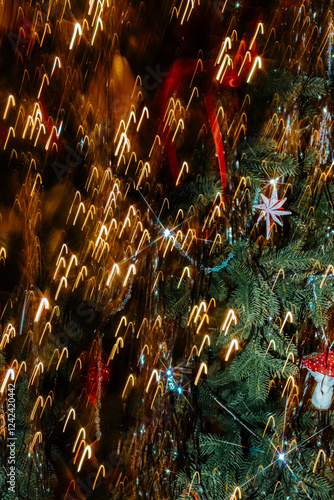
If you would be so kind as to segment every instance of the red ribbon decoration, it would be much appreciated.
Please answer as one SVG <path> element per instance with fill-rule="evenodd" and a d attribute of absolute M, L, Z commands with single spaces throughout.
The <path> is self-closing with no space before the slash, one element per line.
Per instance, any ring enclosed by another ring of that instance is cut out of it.
<path fill-rule="evenodd" d="M 226 171 L 226 164 L 225 159 L 224 148 L 216 113 L 213 101 L 212 91 L 210 89 L 205 96 L 205 103 L 209 119 L 211 131 L 214 139 L 216 151 L 218 157 L 218 161 L 219 167 L 222 186 L 224 191 L 226 187 L 227 178 Z"/>

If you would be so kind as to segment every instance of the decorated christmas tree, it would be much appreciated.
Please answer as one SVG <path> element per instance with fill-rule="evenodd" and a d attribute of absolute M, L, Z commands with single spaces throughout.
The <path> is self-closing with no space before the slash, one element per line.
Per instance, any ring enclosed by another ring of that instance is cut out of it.
<path fill-rule="evenodd" d="M 332 94 L 333 12 L 327 2 L 242 2 L 211 0 L 122 1 L 102 0 L 46 0 L 42 3 L 4 0 L 1 5 L 0 186 L 0 430 L 0 499 L 160 499 L 192 499 L 205 500 L 334 498 L 333 394 L 334 380 L 334 308 Z"/>

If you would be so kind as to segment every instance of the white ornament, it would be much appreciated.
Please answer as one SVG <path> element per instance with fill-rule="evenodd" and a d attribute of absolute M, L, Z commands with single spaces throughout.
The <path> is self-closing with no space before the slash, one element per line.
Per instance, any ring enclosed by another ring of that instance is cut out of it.
<path fill-rule="evenodd" d="M 279 217 L 283 215 L 290 215 L 291 213 L 290 211 L 282 210 L 282 207 L 286 200 L 286 198 L 279 200 L 278 199 L 276 187 L 274 187 L 271 198 L 268 198 L 262 194 L 261 195 L 263 203 L 253 206 L 256 208 L 262 210 L 262 211 L 258 219 L 258 223 L 264 216 L 266 219 L 267 239 L 269 239 L 272 224 L 271 223 L 270 217 L 276 222 L 283 227 L 283 224 Z"/>
<path fill-rule="evenodd" d="M 333 395 L 334 378 L 330 376 L 321 374 L 320 372 L 310 371 L 314 378 L 317 384 L 314 390 L 312 398 L 312 402 L 315 407 L 322 410 L 326 410 L 330 407 Z"/>

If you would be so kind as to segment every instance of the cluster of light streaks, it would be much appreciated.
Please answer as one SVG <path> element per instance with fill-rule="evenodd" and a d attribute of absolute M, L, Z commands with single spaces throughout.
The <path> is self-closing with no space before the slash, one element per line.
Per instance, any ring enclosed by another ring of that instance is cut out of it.
<path fill-rule="evenodd" d="M 117 376 L 119 359 L 129 358 L 126 375 L 120 378 L 118 393 L 120 404 L 126 405 L 132 391 L 140 391 L 144 410 L 150 411 L 150 424 L 138 418 L 129 443 L 120 446 L 119 459 L 127 456 L 127 464 L 117 478 L 106 478 L 109 490 L 116 493 L 128 475 L 129 489 L 139 496 L 144 485 L 137 479 L 147 458 L 147 443 L 155 444 L 162 457 L 156 464 L 154 473 L 167 475 L 174 467 L 176 453 L 175 430 L 170 422 L 162 423 L 162 416 L 172 396 L 189 404 L 192 385 L 197 386 L 208 373 L 207 351 L 211 347 L 213 324 L 226 364 L 243 349 L 238 330 L 238 312 L 227 308 L 218 326 L 215 320 L 216 299 L 204 300 L 196 290 L 199 278 L 229 262 L 221 251 L 224 242 L 239 238 L 248 221 L 245 216 L 232 231 L 228 210 L 244 207 L 250 197 L 251 177 L 228 181 L 232 202 L 226 200 L 224 192 L 217 188 L 210 199 L 201 193 L 191 206 L 173 207 L 159 176 L 159 169 L 168 152 L 174 170 L 173 185 L 180 189 L 196 172 L 193 167 L 198 150 L 191 158 L 182 147 L 190 135 L 193 117 L 201 103 L 201 79 L 210 66 L 200 50 L 189 71 L 183 87 L 170 90 L 163 102 L 159 121 L 143 99 L 144 85 L 140 75 L 134 77 L 119 54 L 120 38 L 135 24 L 128 6 L 105 0 L 89 0 L 80 19 L 70 21 L 68 1 L 52 19 L 52 1 L 44 13 L 38 3 L 33 11 L 31 39 L 20 25 L 18 32 L 16 61 L 23 66 L 18 89 L 9 93 L 3 101 L 2 120 L 6 133 L 0 143 L 11 168 L 21 166 L 25 179 L 16 195 L 11 217 L 18 213 L 23 222 L 24 268 L 20 285 L 14 295 L 20 307 L 8 305 L 10 321 L 5 321 L 1 336 L 0 348 L 8 353 L 17 340 L 21 341 L 19 358 L 9 362 L 3 371 L 0 393 L 5 396 L 8 383 L 22 379 L 28 382 L 31 427 L 26 455 L 37 463 L 37 454 L 43 454 L 46 437 L 42 433 L 46 414 L 55 404 L 55 391 L 42 386 L 45 377 L 56 377 L 64 366 L 68 367 L 66 383 L 76 393 L 83 372 L 102 336 L 105 320 L 96 319 L 91 328 L 90 351 L 76 355 L 72 343 L 60 344 L 59 335 L 67 303 L 91 304 L 104 317 L 112 320 L 111 339 L 104 344 L 112 378 Z M 218 48 L 212 77 L 216 85 L 251 85 L 264 66 L 265 55 L 277 51 L 276 29 L 259 21 L 248 45 L 231 22 Z M 99 457 L 99 415 L 84 387 L 75 401 L 61 407 L 65 440 L 71 444 L 71 478 L 66 489 L 76 491 L 75 472 L 89 471 L 93 463 L 98 467 L 92 490 L 107 473 Z M 50 249 L 47 284 L 43 282 L 40 232 L 47 203 L 43 185 L 51 165 L 63 177 L 82 167 L 81 182 L 65 183 L 60 207 L 54 202 L 62 220 L 61 235 Z M 203 140 L 215 135 L 215 126 L 233 148 L 246 133 L 251 100 L 248 94 L 236 112 L 220 101 L 215 102 L 212 115 L 198 128 L 198 137 Z M 287 114 L 275 96 L 270 117 L 262 137 L 274 139 L 279 154 L 289 154 L 295 149 L 301 124 L 296 109 Z M 316 179 L 299 201 L 306 205 L 318 187 L 331 173 L 330 114 L 325 108 L 320 119 L 311 124 L 312 140 L 321 153 Z M 165 308 L 162 297 L 166 282 L 175 277 L 173 285 L 186 305 L 185 319 L 187 340 L 181 359 L 174 363 L 173 351 L 178 333 L 171 311 Z M 302 60 L 311 44 L 319 41 L 318 67 L 323 67 L 322 54 L 333 34 L 332 22 L 323 36 L 306 15 L 304 1 L 294 21 L 294 35 L 304 41 L 298 54 Z M 168 21 L 182 27 L 189 23 L 201 1 L 182 1 L 168 11 Z M 299 402 L 299 391 L 295 378 L 289 374 L 282 390 L 282 397 L 286 396 L 285 417 Z M 259 474 L 281 460 L 300 485 L 288 462 L 289 455 L 305 442 L 285 450 L 283 429 L 281 446 L 271 443 L 277 455 Z M 57 48 L 56 39 L 61 49 L 34 68 L 32 53 L 48 44 Z M 122 105 L 112 107 L 110 102 L 118 102 L 117 89 L 124 84 L 119 75 L 127 72 L 128 88 L 120 98 Z M 233 485 L 232 500 L 242 497 L 242 489 L 258 475 L 240 486 Z M 295 359 L 288 346 L 281 375 Z M 281 335 L 287 322 L 294 323 L 292 312 L 287 311 L 280 328 Z M 277 175 L 285 195 L 291 185 L 288 175 L 283 180 Z M 7 264 L 8 248 L 0 246 L 0 263 Z M 47 102 L 57 87 L 60 97 L 50 107 Z M 197 498 L 194 476 L 186 492 Z M 321 457 L 325 460 L 325 452 L 320 450 L 312 468 L 315 472 Z M 16 11 L 16 24 L 22 25 L 23 7 Z M 292 47 L 287 46 L 282 63 L 291 59 Z M 276 276 L 272 289 L 280 279 L 286 280 L 283 268 Z M 271 339 L 265 355 L 276 350 L 276 342 Z M 66 143 L 71 127 L 75 138 L 71 147 Z M 209 247 L 205 261 L 197 257 L 204 247 Z M 90 88 L 82 100 L 82 79 Z M 205 215 L 200 218 L 196 205 L 203 203 Z M 65 149 L 68 153 L 63 164 L 56 161 Z M 320 289 L 333 268 L 329 265 L 321 282 Z M 224 150 L 218 161 L 222 179 Z M 169 456 L 161 454 L 165 446 L 174 452 Z M 269 427 L 273 417 L 269 417 L 263 436 Z M 158 498 L 164 498 L 161 485 Z M 112 123 L 105 120 L 112 113 Z M 258 230 L 254 223 L 250 233 Z M 87 74 L 79 73 L 82 65 Z"/>

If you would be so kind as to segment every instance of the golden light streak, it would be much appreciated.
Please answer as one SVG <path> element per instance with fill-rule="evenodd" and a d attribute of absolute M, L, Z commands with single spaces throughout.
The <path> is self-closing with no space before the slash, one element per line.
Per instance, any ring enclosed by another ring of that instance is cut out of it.
<path fill-rule="evenodd" d="M 195 0 L 187 0 L 187 4 L 185 9 L 184 12 L 183 16 L 180 23 L 182 25 L 184 21 L 184 19 L 188 10 L 189 5 L 190 6 L 189 15 L 188 13 L 187 21 L 188 21 L 192 11 L 194 8 L 195 4 Z M 179 14 L 179 12 L 176 13 Z M 182 6 L 182 3 L 181 4 Z M 181 9 L 181 6 L 180 7 Z M 180 12 L 180 9 L 179 10 Z"/>
<path fill-rule="evenodd" d="M 98 0 L 97 3 L 95 11 L 91 25 L 92 26 L 94 25 L 97 15 L 101 16 L 102 11 L 103 13 L 104 0 L 103 0 L 103 4 L 101 0 Z M 88 25 L 88 20 L 87 23 Z M 99 12 L 98 10 L 99 8 Z"/>
<path fill-rule="evenodd" d="M 294 320 L 291 312 L 289 311 L 287 312 L 282 325 L 280 330 L 280 334 L 282 332 L 284 327 L 287 320 L 290 319 L 290 323 L 293 323 Z"/>
<path fill-rule="evenodd" d="M 276 424 L 275 421 L 274 416 L 270 415 L 267 422 L 266 426 L 263 433 L 263 437 L 264 437 L 267 429 L 271 420 L 273 421 L 273 424 L 274 428 Z"/>
<path fill-rule="evenodd" d="M 50 401 L 50 408 L 52 405 L 53 400 L 50 394 L 50 393 L 54 394 L 53 393 L 51 390 L 45 401 L 44 405 L 40 414 L 40 419 L 46 407 L 48 401 Z"/>
<path fill-rule="evenodd" d="M 156 135 L 148 157 L 150 158 L 151 156 L 157 140 L 160 146 L 161 144 L 161 140 L 159 136 L 160 135 Z"/>
<path fill-rule="evenodd" d="M 264 34 L 264 26 L 262 22 L 259 22 L 257 26 L 256 31 L 251 41 L 249 48 L 249 50 L 251 50 L 255 41 L 256 38 L 260 30 L 261 34 Z"/>
<path fill-rule="evenodd" d="M 196 351 L 196 355 L 199 356 L 199 353 L 196 345 L 193 345 L 192 349 L 188 358 L 186 366 L 188 366 L 189 362 L 193 355 L 193 352 Z"/>
<path fill-rule="evenodd" d="M 102 470 L 102 474 L 104 478 L 105 476 L 105 468 L 103 464 L 101 464 L 97 472 L 96 477 L 93 484 L 92 490 L 94 491 L 97 480 L 99 476 L 101 470 Z"/>
<path fill-rule="evenodd" d="M 14 381 L 15 377 L 15 372 L 13 368 L 10 368 L 8 369 L 2 384 L 1 386 L 0 393 L 2 394 L 4 391 L 8 382 L 8 381 L 10 377 L 11 381 Z"/>
<path fill-rule="evenodd" d="M 66 266 L 66 263 L 64 257 L 61 257 L 57 265 L 55 273 L 53 277 L 54 281 L 55 280 L 59 270 L 61 264 L 65 270 Z"/>
<path fill-rule="evenodd" d="M 150 164 L 147 162 L 146 162 L 143 167 L 140 174 L 136 188 L 138 190 L 141 183 L 145 174 L 147 179 L 148 175 L 151 171 Z"/>
<path fill-rule="evenodd" d="M 74 26 L 74 29 L 71 42 L 69 48 L 69 50 L 72 50 L 73 47 L 75 42 L 75 39 L 76 37 L 78 33 L 81 38 L 82 34 L 82 30 L 80 25 L 77 21 Z"/>
<path fill-rule="evenodd" d="M 83 439 L 81 440 L 85 440 L 86 436 L 86 433 L 84 428 L 81 428 L 78 433 L 76 440 L 73 446 L 72 451 L 74 453 L 76 449 L 78 443 L 82 433 L 83 436 Z"/>
<path fill-rule="evenodd" d="M 115 156 L 118 156 L 118 154 L 120 150 L 122 144 L 126 144 L 128 148 L 128 153 L 130 149 L 130 142 L 125 132 L 123 132 L 120 137 L 118 144 L 115 151 Z M 123 147 L 123 152 L 124 150 L 124 145 Z"/>
<path fill-rule="evenodd" d="M 163 391 L 164 389 L 163 384 L 161 381 L 158 385 L 153 398 L 150 408 L 152 409 L 154 404 L 155 399 L 159 390 L 160 390 L 161 396 L 162 398 L 163 396 Z"/>
<path fill-rule="evenodd" d="M 201 71 L 203 71 L 203 63 L 202 59 L 198 59 L 196 65 L 191 81 L 189 86 L 191 89 L 192 85 L 194 79 L 199 65 L 201 66 Z"/>
<path fill-rule="evenodd" d="M 28 388 L 33 385 L 35 379 L 39 371 L 41 370 L 42 374 L 44 371 L 44 367 L 42 362 L 39 362 L 35 367 L 31 377 L 29 381 Z"/>
<path fill-rule="evenodd" d="M 232 42 L 230 37 L 226 37 L 222 45 L 219 53 L 216 60 L 215 64 L 220 64 L 222 58 L 227 47 L 230 51 L 232 47 Z"/>
<path fill-rule="evenodd" d="M 224 77 L 228 67 L 232 67 L 233 69 L 233 61 L 229 55 L 227 54 L 225 54 L 225 55 L 222 62 L 217 74 L 216 79 L 218 81 L 221 83 Z"/>
<path fill-rule="evenodd" d="M 172 96 L 169 100 L 164 117 L 163 118 L 163 123 L 166 119 L 166 116 L 169 115 L 170 115 L 170 111 L 174 111 L 175 109 L 175 101 L 173 97 Z M 167 124 L 169 120 L 170 119 L 167 119 Z M 172 106 L 171 108 L 169 107 Z"/>
<path fill-rule="evenodd" d="M 42 47 L 43 43 L 46 33 L 47 30 L 50 35 L 51 33 L 51 27 L 48 21 L 47 23 L 45 23 L 43 34 L 40 42 L 40 46 Z"/>
<path fill-rule="evenodd" d="M 148 393 L 149 388 L 151 384 L 153 377 L 155 376 L 157 383 L 159 384 L 160 379 L 157 369 L 154 369 L 151 374 L 149 381 L 146 388 L 146 393 Z"/>
<path fill-rule="evenodd" d="M 45 80 L 47 81 L 47 85 L 49 85 L 49 79 L 46 73 L 44 73 L 41 84 L 37 98 L 38 99 L 39 99 L 41 94 L 42 90 Z"/>
<path fill-rule="evenodd" d="M 121 127 L 123 127 L 123 134 L 126 131 L 125 122 L 124 120 L 121 120 L 119 123 L 117 131 L 115 135 L 114 141 L 115 145 L 118 138 L 118 136 L 121 130 Z M 125 136 L 127 137 L 126 133 Z"/>
<path fill-rule="evenodd" d="M 209 317 L 206 313 L 204 314 L 203 314 L 202 318 L 200 322 L 200 323 L 197 328 L 196 333 L 197 334 L 199 333 L 201 328 L 202 328 L 204 321 L 206 321 L 207 326 L 209 323 Z"/>
<path fill-rule="evenodd" d="M 71 480 L 69 485 L 66 491 L 66 493 L 64 499 L 65 500 L 66 500 L 68 494 L 71 486 L 73 484 L 74 487 L 73 490 L 75 493 L 76 485 L 74 480 Z"/>
<path fill-rule="evenodd" d="M 143 318 L 142 322 L 137 334 L 136 338 L 138 338 L 142 329 L 144 328 L 144 324 L 146 323 L 147 328 L 148 326 L 148 322 L 147 318 Z"/>
<path fill-rule="evenodd" d="M 86 191 L 88 192 L 90 185 L 92 181 L 94 175 L 96 175 L 97 182 L 99 177 L 97 168 L 94 166 L 91 170 L 91 174 L 89 178 L 88 178 L 86 183 L 85 186 Z"/>
<path fill-rule="evenodd" d="M 180 182 L 181 177 L 183 173 L 184 167 L 187 173 L 189 173 L 189 168 L 187 162 L 184 162 L 182 165 L 182 166 L 177 179 L 175 185 L 177 186 Z"/>
<path fill-rule="evenodd" d="M 15 138 L 15 132 L 13 127 L 10 127 L 8 132 L 6 140 L 4 146 L 4 150 L 5 150 L 9 139 L 11 135 Z"/>
<path fill-rule="evenodd" d="M 45 146 L 45 148 L 46 152 L 49 148 L 53 134 L 55 133 L 57 138 L 58 138 L 58 132 L 56 126 L 53 126 L 50 134 Z"/>
<path fill-rule="evenodd" d="M 127 320 L 126 316 L 123 316 L 120 321 L 116 331 L 115 334 L 115 336 L 116 338 L 122 325 L 124 323 L 125 326 L 127 326 Z"/>
<path fill-rule="evenodd" d="M 190 274 L 190 270 L 188 266 L 186 266 L 183 270 L 181 277 L 177 286 L 177 290 L 180 286 L 182 281 L 185 274 L 186 272 L 189 279 L 191 277 Z"/>
<path fill-rule="evenodd" d="M 147 229 L 146 228 L 143 232 L 142 236 L 137 248 L 136 252 L 139 252 L 141 247 L 145 242 L 146 238 L 149 244 L 150 242 L 150 238 L 149 233 Z"/>
<path fill-rule="evenodd" d="M 291 356 L 293 364 L 294 362 L 294 356 L 292 352 L 289 352 L 289 353 L 286 360 L 282 370 L 282 374 L 283 374 L 287 364 L 290 357 Z"/>
<path fill-rule="evenodd" d="M 207 374 L 207 366 L 203 361 L 202 364 L 201 364 L 196 377 L 194 384 L 197 385 L 198 383 L 198 381 L 204 369 L 204 373 Z"/>
<path fill-rule="evenodd" d="M 91 458 L 91 454 L 92 454 L 91 450 L 91 446 L 90 445 L 86 445 L 80 461 L 78 467 L 77 472 L 80 472 L 83 462 L 88 451 L 88 458 Z"/>
<path fill-rule="evenodd" d="M 183 216 L 181 217 L 184 218 L 184 213 L 182 209 L 179 209 L 175 218 L 173 226 L 175 227 L 177 224 L 178 219 L 179 215 Z"/>
<path fill-rule="evenodd" d="M 34 420 L 33 419 L 37 410 L 39 404 L 42 408 L 43 407 L 44 401 L 42 396 L 40 394 L 37 399 L 34 406 L 30 416 L 30 420 Z"/>
<path fill-rule="evenodd" d="M 142 86 L 142 80 L 140 76 L 141 75 L 137 75 L 133 89 L 130 99 L 132 100 L 133 98 L 138 85 L 138 83 L 141 88 Z"/>
<path fill-rule="evenodd" d="M 6 251 L 5 247 L 1 247 L 0 250 L 0 263 L 2 260 L 5 266 L 5 261 L 7 257 Z"/>
<path fill-rule="evenodd" d="M 36 185 L 38 180 L 41 186 L 42 182 L 42 178 L 40 174 L 38 173 L 35 178 L 35 179 L 30 195 L 32 197 L 35 191 Z"/>
<path fill-rule="evenodd" d="M 11 368 L 18 368 L 18 360 L 16 359 L 14 359 L 12 363 Z"/>
<path fill-rule="evenodd" d="M 67 255 L 68 253 L 68 248 L 66 244 L 64 243 L 61 248 L 59 255 L 56 262 L 56 265 L 58 265 L 58 264 L 63 252 L 64 249 Z"/>
<path fill-rule="evenodd" d="M 77 210 L 76 215 L 73 222 L 73 225 L 75 225 L 78 217 L 80 213 L 81 208 L 84 215 L 85 213 L 85 207 L 83 202 L 80 202 Z"/>
<path fill-rule="evenodd" d="M 209 255 L 211 255 L 211 254 L 214 249 L 216 245 L 218 240 L 219 240 L 219 243 L 217 244 L 221 245 L 222 243 L 222 238 L 220 234 L 218 233 L 217 233 L 214 240 L 213 244 L 210 250 Z"/>
<path fill-rule="evenodd" d="M 193 98 L 195 91 L 197 95 L 197 98 L 199 98 L 199 92 L 197 87 L 194 87 L 193 89 L 187 105 L 186 107 L 186 111 L 188 111 L 188 109 Z"/>
<path fill-rule="evenodd" d="M 35 317 L 34 322 L 38 322 L 40 318 L 41 314 L 43 310 L 44 309 L 48 310 L 49 308 L 49 302 L 47 298 L 45 297 L 43 297 L 40 303 Z"/>
<path fill-rule="evenodd" d="M 230 496 L 230 500 L 237 500 L 237 494 L 238 492 L 239 500 L 243 497 L 242 496 L 240 487 L 237 486 L 234 491 L 231 497 Z"/>
<path fill-rule="evenodd" d="M 63 276 L 60 280 L 56 293 L 55 298 L 56 301 L 57 299 L 63 284 L 65 285 L 65 288 L 67 288 L 67 279 Z"/>
<path fill-rule="evenodd" d="M 10 338 L 11 334 L 13 338 L 14 337 L 16 336 L 16 331 L 14 327 L 10 322 L 5 329 L 5 333 L 7 333 Z"/>
<path fill-rule="evenodd" d="M 243 68 L 247 58 L 249 63 L 250 61 L 251 63 L 251 55 L 250 51 L 247 51 L 244 56 L 242 63 L 238 72 L 238 76 L 240 76 L 241 73 Z"/>
<path fill-rule="evenodd" d="M 123 287 L 126 286 L 127 283 L 129 279 L 130 275 L 130 274 L 135 275 L 136 275 L 136 269 L 134 264 L 131 264 L 129 267 L 127 274 L 123 283 Z"/>
<path fill-rule="evenodd" d="M 159 328 L 162 328 L 162 321 L 160 316 L 159 314 L 155 320 L 154 324 L 153 324 L 151 332 L 153 333 L 153 332 L 156 327 L 158 322 Z"/>
<path fill-rule="evenodd" d="M 275 279 L 274 283 L 272 287 L 272 291 L 273 290 L 278 279 L 281 273 L 282 273 L 283 277 L 283 281 L 285 278 L 285 274 L 283 269 L 281 267 Z"/>
<path fill-rule="evenodd" d="M 334 276 L 334 267 L 332 265 L 328 265 L 327 269 L 326 270 L 325 274 L 321 282 L 320 287 L 321 289 L 326 279 L 329 272 L 331 272 Z"/>
<path fill-rule="evenodd" d="M 23 365 L 24 365 L 25 371 L 25 372 L 27 371 L 27 367 L 25 361 L 22 361 L 19 367 L 18 371 L 16 375 L 15 382 L 13 383 L 16 383 L 18 377 Z"/>
<path fill-rule="evenodd" d="M 102 233 L 104 232 L 106 238 L 108 237 L 108 233 L 107 228 L 106 226 L 102 224 L 101 227 L 100 232 L 97 239 L 95 243 L 95 250 L 98 245 L 100 241 L 101 238 L 102 240 Z"/>
<path fill-rule="evenodd" d="M 65 352 L 67 360 L 68 358 L 68 349 L 65 347 L 64 347 L 60 355 L 58 362 L 56 366 L 56 371 L 58 370 L 60 363 Z"/>
<path fill-rule="evenodd" d="M 132 117 L 133 119 L 134 125 L 136 122 L 136 116 L 134 111 L 132 110 L 131 109 L 127 124 L 126 125 L 125 129 L 125 133 L 127 133 L 127 131 L 130 125 Z"/>
<path fill-rule="evenodd" d="M 0 348 L 1 350 L 4 349 L 9 342 L 10 338 L 8 333 L 4 333 L 0 344 Z"/>
<path fill-rule="evenodd" d="M 107 181 L 107 179 L 110 183 L 112 180 L 112 172 L 110 168 L 107 168 L 104 173 L 103 176 L 102 181 L 100 185 L 99 191 L 100 193 L 102 192 Z"/>
<path fill-rule="evenodd" d="M 220 208 L 216 205 L 213 210 L 212 213 L 211 217 L 209 221 L 209 228 L 217 212 L 219 218 L 220 216 L 221 218 L 221 213 Z"/>
<path fill-rule="evenodd" d="M 186 236 L 182 245 L 181 248 L 183 250 L 189 251 L 190 247 L 191 246 L 194 239 L 197 240 L 195 230 L 191 229 L 190 228 L 187 232 Z M 187 248 L 186 250 L 186 246 L 186 245 L 190 238 L 191 236 L 191 239 Z"/>
<path fill-rule="evenodd" d="M 58 56 L 56 56 L 54 60 L 54 62 L 50 77 L 51 77 L 55 69 L 55 68 L 57 64 L 59 69 L 61 68 L 61 64 L 60 60 Z"/>
<path fill-rule="evenodd" d="M 199 308 L 196 304 L 191 311 L 188 321 L 187 326 L 189 326 L 192 318 L 195 313 L 196 313 L 196 319 L 199 313 L 198 310 L 199 312 Z M 194 319 L 194 323 L 196 324 L 196 322 Z"/>
<path fill-rule="evenodd" d="M 145 106 L 143 109 L 140 119 L 137 126 L 136 130 L 138 133 L 144 116 L 145 113 L 148 120 L 149 118 L 149 112 L 147 107 Z"/>
<path fill-rule="evenodd" d="M 281 487 L 282 485 L 281 481 L 277 481 L 277 483 L 276 483 L 273 495 L 274 497 L 277 488 L 279 484 Z"/>
<path fill-rule="evenodd" d="M 317 465 L 321 455 L 323 456 L 323 459 L 325 463 L 326 461 L 326 457 L 325 452 L 321 449 L 320 449 L 317 455 L 316 462 L 315 460 L 314 466 L 312 472 L 315 473 L 316 471 Z"/>
<path fill-rule="evenodd" d="M 200 356 L 205 344 L 205 341 L 209 347 L 210 345 L 210 339 L 209 335 L 206 334 L 203 339 L 202 343 L 198 352 L 198 356 Z"/>
<path fill-rule="evenodd" d="M 226 360 L 227 362 L 232 351 L 232 350 L 234 346 L 236 351 L 237 349 L 238 351 L 239 347 L 237 339 L 233 339 L 231 343 L 225 358 L 225 362 Z"/>
<path fill-rule="evenodd" d="M 9 108 L 12 103 L 12 107 L 15 107 L 16 104 L 15 99 L 13 95 L 9 95 L 6 106 L 3 116 L 3 120 L 5 120 L 7 116 L 9 109 Z"/>
<path fill-rule="evenodd" d="M 68 414 L 63 428 L 63 432 L 65 431 L 67 424 L 71 415 L 73 414 L 73 420 L 75 420 L 76 416 L 75 410 L 72 408 L 71 408 Z"/>
<path fill-rule="evenodd" d="M 256 67 L 258 67 L 258 69 L 261 69 L 262 67 L 262 61 L 260 56 L 257 56 L 255 59 L 252 67 L 248 77 L 247 79 L 247 83 L 249 83 L 251 79 Z"/>
<path fill-rule="evenodd" d="M 120 270 L 118 264 L 115 263 L 110 273 L 109 274 L 107 281 L 106 286 L 109 286 L 115 272 L 119 275 L 120 275 Z"/>
<path fill-rule="evenodd" d="M 119 354 L 119 347 L 122 348 L 124 347 L 124 342 L 122 337 L 118 337 L 116 342 L 112 348 L 111 352 L 108 359 L 107 364 L 108 365 L 110 360 L 113 360 L 116 353 Z"/>
<path fill-rule="evenodd" d="M 227 335 L 229 328 L 233 320 L 235 325 L 237 324 L 237 319 L 233 310 L 231 309 L 230 309 L 222 326 L 221 325 L 220 334 L 224 331 L 225 331 L 225 336 Z"/>
<path fill-rule="evenodd" d="M 98 17 L 95 27 L 95 28 L 92 40 L 92 46 L 94 43 L 97 32 L 98 26 L 100 26 L 102 32 L 103 30 L 103 25 L 102 21 L 100 17 Z"/>
<path fill-rule="evenodd" d="M 273 344 L 273 349 L 276 350 L 276 344 L 274 340 L 272 338 L 270 341 L 267 349 L 265 355 L 265 357 L 268 352 L 270 348 L 271 344 Z"/>
<path fill-rule="evenodd" d="M 32 453 L 34 446 L 38 437 L 39 441 L 40 444 L 42 441 L 42 434 L 39 430 L 38 432 L 36 432 L 32 441 L 32 442 L 29 447 L 29 453 Z"/>
<path fill-rule="evenodd" d="M 70 271 L 71 267 L 73 263 L 74 262 L 75 262 L 75 266 L 78 266 L 78 261 L 77 257 L 73 254 L 71 257 L 69 264 L 65 273 L 65 277 L 67 278 Z"/>
<path fill-rule="evenodd" d="M 130 374 L 125 385 L 124 389 L 122 393 L 122 400 L 125 396 L 126 392 L 128 386 L 131 380 L 132 383 L 132 386 L 136 385 L 135 384 L 134 376 L 131 374 Z"/>
<path fill-rule="evenodd" d="M 181 126 L 181 129 L 183 132 L 184 128 L 184 123 L 183 119 L 180 119 L 177 125 L 176 129 L 172 138 L 172 142 L 174 142 L 176 135 L 180 126 Z"/>
<path fill-rule="evenodd" d="M 298 388 L 295 383 L 294 378 L 291 374 L 288 378 L 283 390 L 282 395 L 282 399 L 283 397 L 285 392 L 290 382 L 292 383 L 292 386 L 294 389 L 295 387 L 298 394 Z"/>
<path fill-rule="evenodd" d="M 131 227 L 131 223 L 129 218 L 127 215 L 124 221 L 124 223 L 121 227 L 121 230 L 119 236 L 117 237 L 121 238 L 124 230 L 124 228 L 125 230 L 127 223 L 129 227 Z"/>
<path fill-rule="evenodd" d="M 70 382 L 72 378 L 77 364 L 78 362 L 80 366 L 80 371 L 82 368 L 82 363 L 80 357 L 78 358 L 77 359 L 74 365 L 73 369 L 71 373 L 70 380 L 69 378 Z"/>
<path fill-rule="evenodd" d="M 55 313 L 58 318 L 59 318 L 60 314 L 60 310 L 58 305 L 55 305 L 52 310 L 50 318 L 50 323 L 52 320 Z"/>

